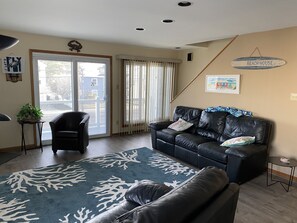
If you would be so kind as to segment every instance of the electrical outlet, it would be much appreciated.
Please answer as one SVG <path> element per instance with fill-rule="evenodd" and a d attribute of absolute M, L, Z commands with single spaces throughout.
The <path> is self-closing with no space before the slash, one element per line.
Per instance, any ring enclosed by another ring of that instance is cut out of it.
<path fill-rule="evenodd" d="M 290 96 L 290 100 L 293 101 L 297 101 L 297 93 L 291 93 Z"/>

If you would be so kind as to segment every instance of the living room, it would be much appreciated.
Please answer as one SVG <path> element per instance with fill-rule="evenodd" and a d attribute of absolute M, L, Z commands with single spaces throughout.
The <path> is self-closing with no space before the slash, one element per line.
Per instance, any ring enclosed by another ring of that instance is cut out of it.
<path fill-rule="evenodd" d="M 297 125 L 297 121 L 294 116 L 296 112 L 296 104 L 293 96 L 297 94 L 295 84 L 297 79 L 295 75 L 296 65 L 295 61 L 297 49 L 295 41 L 297 34 L 296 24 L 288 24 L 283 27 L 278 25 L 266 30 L 247 33 L 238 33 L 219 39 L 206 39 L 199 44 L 199 39 L 195 40 L 196 46 L 191 47 L 176 45 L 168 47 L 145 46 L 140 43 L 131 44 L 109 41 L 105 39 L 99 40 L 87 40 L 83 37 L 69 34 L 64 36 L 54 34 L 54 30 L 49 34 L 30 33 L 17 28 L 0 25 L 1 35 L 13 36 L 19 39 L 19 43 L 8 49 L 0 51 L 0 57 L 15 56 L 23 56 L 25 63 L 25 69 L 22 75 L 22 80 L 15 83 L 6 80 L 6 75 L 2 72 L 0 78 L 0 86 L 1 112 L 10 116 L 12 120 L 8 122 L 0 122 L 1 138 L 0 149 L 4 151 L 19 149 L 21 140 L 21 131 L 16 116 L 21 106 L 27 103 L 34 103 L 34 92 L 32 68 L 32 59 L 29 50 L 40 50 L 46 52 L 55 52 L 72 53 L 67 44 L 70 40 L 75 39 L 81 43 L 82 47 L 80 54 L 110 56 L 111 60 L 110 105 L 110 128 L 107 135 L 117 135 L 121 129 L 119 122 L 122 116 L 120 107 L 122 98 L 121 85 L 121 68 L 119 55 L 125 55 L 138 56 L 144 58 L 167 58 L 181 61 L 178 71 L 176 95 L 170 104 L 171 114 L 178 105 L 189 106 L 203 109 L 213 106 L 229 106 L 253 112 L 253 116 L 265 118 L 272 121 L 273 127 L 270 150 L 270 156 L 282 156 L 290 158 L 297 158 L 295 146 L 297 142 L 295 135 Z M 240 90 L 239 94 L 210 93 L 205 91 L 205 81 L 206 75 L 240 75 Z M 236 69 L 230 65 L 234 59 L 241 57 L 250 57 L 253 56 L 267 56 L 281 59 L 286 61 L 285 65 L 272 69 L 253 70 L 245 69 Z M 54 164 L 56 160 L 65 161 L 79 159 L 80 154 L 71 154 L 60 152 L 60 158 L 54 158 L 52 153 L 46 152 L 41 155 L 39 150 L 28 151 L 28 155 L 39 156 L 39 160 L 51 159 L 53 163 L 41 160 L 39 167 Z M 135 148 L 145 146 L 151 148 L 150 141 L 150 135 L 147 134 L 144 142 L 137 146 L 135 135 L 128 147 Z M 26 143 L 33 146 L 36 142 L 35 134 L 32 127 L 26 131 Z M 275 167 L 275 173 L 286 178 L 290 173 L 287 168 Z M 87 153 L 97 145 L 101 145 L 99 139 L 93 139 L 94 145 L 91 138 Z M 145 32 L 136 32 L 137 38 L 144 39 Z M 101 155 L 109 150 L 91 153 L 90 156 Z M 110 152 L 115 152 L 118 145 L 114 145 Z M 104 138 L 105 148 L 110 142 Z M 170 36 L 163 36 L 162 39 L 170 39 Z M 192 60 L 187 60 L 190 53 Z M 252 187 L 250 183 L 248 185 L 245 189 Z M 263 185 L 265 185 L 265 177 L 259 180 L 264 180 Z M 49 145 L 44 148 L 51 150 Z M 23 154 L 18 160 L 26 156 Z M 290 21 L 295 20 L 288 16 Z M 193 6 L 199 3 L 194 2 Z M 176 50 L 175 47 L 182 47 Z"/>

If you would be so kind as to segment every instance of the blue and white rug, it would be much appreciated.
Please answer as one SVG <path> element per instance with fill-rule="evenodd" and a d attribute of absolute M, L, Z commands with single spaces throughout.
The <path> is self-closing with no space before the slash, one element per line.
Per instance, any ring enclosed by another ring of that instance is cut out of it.
<path fill-rule="evenodd" d="M 101 157 L 89 158 L 69 163 L 16 172 L 8 175 L 0 176 L 0 222 L 17 222 L 68 223 L 73 222 L 82 223 L 86 222 L 97 215 L 115 206 L 123 200 L 126 190 L 132 185 L 138 181 L 147 179 L 175 187 L 196 173 L 196 170 L 181 164 L 159 153 L 146 148 L 140 148 L 119 153 L 111 154 Z"/>

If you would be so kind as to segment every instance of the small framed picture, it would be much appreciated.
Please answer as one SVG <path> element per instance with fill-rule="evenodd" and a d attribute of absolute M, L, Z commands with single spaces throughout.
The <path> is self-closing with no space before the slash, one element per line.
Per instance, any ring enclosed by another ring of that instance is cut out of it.
<path fill-rule="evenodd" d="M 240 92 L 240 75 L 206 75 L 205 84 L 205 90 L 206 92 L 219 93 L 236 94 L 239 94 Z"/>
<path fill-rule="evenodd" d="M 24 73 L 24 68 L 25 70 L 24 63 L 24 59 L 22 57 L 16 56 L 8 56 L 2 59 L 2 69 L 3 73 L 15 74 L 19 74 Z"/>

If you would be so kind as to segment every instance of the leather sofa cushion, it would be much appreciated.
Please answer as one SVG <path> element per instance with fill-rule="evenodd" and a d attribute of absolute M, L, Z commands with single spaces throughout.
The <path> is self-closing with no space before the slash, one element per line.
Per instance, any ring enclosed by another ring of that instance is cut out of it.
<path fill-rule="evenodd" d="M 270 125 L 266 120 L 258 118 L 245 116 L 237 117 L 236 117 L 232 115 L 228 115 L 226 119 L 226 125 L 223 133 L 221 137 L 220 136 L 220 141 L 223 142 L 231 138 L 233 138 L 241 136 L 255 136 L 255 143 L 262 144 L 267 144 L 268 142 L 268 138 L 270 130 Z"/>
<path fill-rule="evenodd" d="M 190 150 L 194 152 L 197 152 L 199 144 L 207 142 L 212 140 L 209 138 L 204 137 L 197 135 L 195 135 L 187 133 L 183 133 L 181 134 L 176 136 L 175 143 L 177 145 L 186 149 Z"/>
<path fill-rule="evenodd" d="M 131 220 L 135 223 L 162 223 L 167 222 L 174 223 L 189 222 L 193 212 L 198 213 L 203 210 L 206 204 L 210 201 L 225 188 L 229 181 L 225 171 L 212 167 L 208 167 L 203 169 L 179 187 L 175 188 L 165 195 L 154 201 L 148 204 L 138 207 L 131 211 L 117 218 L 117 222 L 123 222 Z"/>
<path fill-rule="evenodd" d="M 214 140 L 218 140 L 219 139 L 221 135 L 213 131 L 206 130 L 202 129 L 197 129 L 196 132 L 197 134 L 203 137 L 205 137 L 210 138 Z"/>
<path fill-rule="evenodd" d="M 170 191 L 172 188 L 167 186 L 164 184 L 156 183 L 152 181 L 147 180 L 143 180 L 135 184 L 131 187 L 128 190 L 125 194 L 125 199 L 128 201 L 134 202 L 138 204 L 139 205 L 143 205 L 153 201 L 157 199 Z"/>
<path fill-rule="evenodd" d="M 172 121 L 161 121 L 163 122 L 159 121 L 161 122 L 152 122 L 149 124 L 149 128 L 150 128 L 157 131 L 158 130 L 160 130 L 166 128 L 171 124 L 174 122 Z"/>
<path fill-rule="evenodd" d="M 200 144 L 198 147 L 198 154 L 201 156 L 206 157 L 210 159 L 214 160 L 218 162 L 226 164 L 228 160 L 228 155 L 224 152 L 229 148 L 227 147 L 220 146 L 220 143 L 218 142 L 208 142 L 206 143 Z"/>
<path fill-rule="evenodd" d="M 82 112 L 67 112 L 60 115 L 64 116 L 58 121 L 59 123 L 60 124 L 56 125 L 56 130 L 70 130 L 77 131 L 77 127 L 86 116 L 86 113 Z"/>
<path fill-rule="evenodd" d="M 175 109 L 173 117 L 173 121 L 177 121 L 180 118 L 188 122 L 190 122 L 194 124 L 194 127 L 190 129 L 195 129 L 198 125 L 202 110 L 203 109 L 180 106 L 177 106 Z"/>
<path fill-rule="evenodd" d="M 77 138 L 78 136 L 78 131 L 57 131 L 56 133 L 56 137 L 69 138 Z"/>
<path fill-rule="evenodd" d="M 199 122 L 199 127 L 196 131 L 196 133 L 202 136 L 208 137 L 213 139 L 218 140 L 224 130 L 226 117 L 228 113 L 224 112 L 209 112 L 203 111 Z"/>
<path fill-rule="evenodd" d="M 160 130 L 156 132 L 157 136 L 157 138 L 169 143 L 174 144 L 175 142 L 175 138 L 177 135 L 183 133 L 181 132 L 180 132 L 170 129 L 167 128 L 167 129 Z"/>

